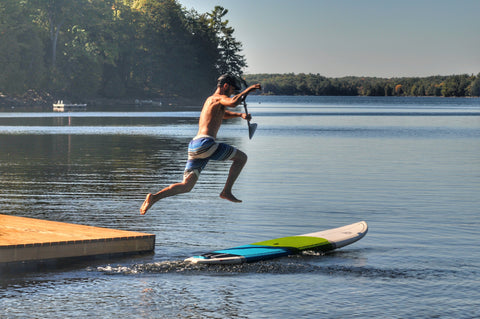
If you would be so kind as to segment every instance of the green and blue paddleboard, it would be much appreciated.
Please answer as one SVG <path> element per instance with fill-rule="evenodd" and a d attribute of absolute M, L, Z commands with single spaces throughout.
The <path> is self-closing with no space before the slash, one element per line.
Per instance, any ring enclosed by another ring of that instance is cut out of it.
<path fill-rule="evenodd" d="M 195 263 L 210 264 L 236 264 L 253 262 L 271 259 L 294 254 L 307 250 L 320 251 L 327 252 L 353 243 L 364 237 L 368 231 L 368 227 L 365 221 L 355 223 L 337 228 L 317 232 L 294 236 L 284 237 L 232 248 L 215 251 L 198 256 L 192 256 L 184 261 Z"/>

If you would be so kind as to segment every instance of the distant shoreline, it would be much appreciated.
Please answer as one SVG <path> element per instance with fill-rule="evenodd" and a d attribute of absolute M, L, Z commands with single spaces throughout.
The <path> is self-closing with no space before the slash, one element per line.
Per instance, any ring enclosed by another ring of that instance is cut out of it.
<path fill-rule="evenodd" d="M 182 111 L 195 110 L 199 110 L 203 103 L 197 99 L 176 98 L 169 98 L 153 99 L 154 105 L 149 105 L 150 99 L 136 99 L 132 98 L 118 99 L 94 98 L 77 101 L 72 99 L 71 103 L 87 103 L 87 109 L 103 111 L 122 109 L 134 109 L 162 111 L 173 111 L 181 109 Z M 46 111 L 51 111 L 54 105 L 59 99 L 54 99 L 50 93 L 38 93 L 29 91 L 25 97 L 15 97 L 4 95 L 0 93 L 0 111 L 21 111 L 25 110 Z M 157 105 L 160 101 L 162 105 Z"/>
<path fill-rule="evenodd" d="M 162 105 L 157 105 L 151 106 L 147 103 L 136 103 L 134 99 L 114 99 L 98 98 L 96 99 L 88 99 L 84 101 L 75 101 L 75 103 L 86 103 L 88 111 L 125 111 L 129 110 L 148 111 L 200 111 L 203 104 L 200 100 L 174 98 L 164 99 L 155 99 L 154 102 L 162 102 Z M 52 111 L 53 105 L 57 100 L 52 98 L 48 95 L 38 96 L 33 97 L 29 96 L 24 98 L 16 97 L 11 97 L 0 94 L 0 111 L 4 112 L 13 111 L 36 111 L 41 112 Z M 263 96 L 347 96 L 345 95 L 304 95 L 294 94 L 290 95 L 272 94 L 260 94 Z M 432 97 L 441 98 L 480 98 L 469 96 L 454 97 L 432 96 L 400 96 L 407 97 L 428 98 Z M 363 95 L 354 95 L 360 97 L 368 97 Z M 399 96 L 383 96 L 395 98 Z"/>
<path fill-rule="evenodd" d="M 430 96 L 457 97 L 471 97 L 480 96 L 480 74 L 476 76 L 467 74 L 446 76 L 412 77 L 393 78 L 359 77 L 353 76 L 338 78 L 328 78 L 318 74 L 298 74 L 290 73 L 288 74 L 249 74 L 245 75 L 245 80 L 249 83 L 262 83 L 263 94 L 280 95 L 347 96 Z"/>

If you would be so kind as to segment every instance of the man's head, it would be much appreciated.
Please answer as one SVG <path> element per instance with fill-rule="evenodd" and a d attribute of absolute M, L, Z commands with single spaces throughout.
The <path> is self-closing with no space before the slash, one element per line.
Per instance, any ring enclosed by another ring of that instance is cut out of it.
<path fill-rule="evenodd" d="M 217 81 L 217 87 L 221 88 L 222 87 L 226 84 L 227 84 L 233 87 L 234 90 L 237 91 L 241 89 L 241 86 L 237 78 L 237 77 L 234 76 L 230 74 L 225 74 L 221 76 L 220 76 Z"/>

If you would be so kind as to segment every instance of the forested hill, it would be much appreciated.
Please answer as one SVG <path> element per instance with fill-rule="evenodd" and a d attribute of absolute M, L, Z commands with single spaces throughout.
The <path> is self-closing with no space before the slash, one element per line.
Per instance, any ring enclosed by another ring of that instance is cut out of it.
<path fill-rule="evenodd" d="M 0 0 L 0 97 L 21 97 L 42 94 L 60 99 L 70 98 L 79 101 L 90 98 L 112 98 L 117 99 L 134 98 L 177 97 L 187 98 L 203 97 L 214 89 L 218 75 L 228 72 L 239 74 L 246 65 L 245 58 L 241 55 L 242 45 L 234 37 L 234 29 L 228 25 L 227 9 L 217 6 L 211 12 L 200 14 L 193 10 L 189 11 L 174 0 Z"/>
<path fill-rule="evenodd" d="M 455 97 L 467 97 L 480 96 L 480 72 L 477 76 L 471 75 L 461 75 L 418 77 L 388 78 L 364 77 L 353 77 L 329 78 L 316 74 L 297 74 L 290 73 L 286 74 L 250 74 L 245 76 L 247 83 L 261 83 L 263 87 L 263 94 L 282 95 L 323 95 L 354 96 L 358 95 L 363 96 L 432 96 Z"/>

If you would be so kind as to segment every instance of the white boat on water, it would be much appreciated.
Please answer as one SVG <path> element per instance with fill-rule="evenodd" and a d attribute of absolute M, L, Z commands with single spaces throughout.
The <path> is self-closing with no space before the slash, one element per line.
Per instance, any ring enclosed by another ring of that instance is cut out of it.
<path fill-rule="evenodd" d="M 53 106 L 53 111 L 58 112 L 62 112 L 81 111 L 86 111 L 87 104 L 78 104 L 64 103 L 63 99 L 56 102 L 58 103 L 54 103 Z"/>

